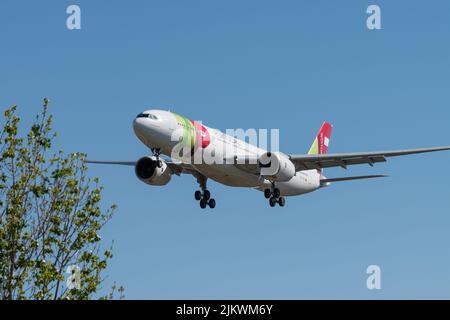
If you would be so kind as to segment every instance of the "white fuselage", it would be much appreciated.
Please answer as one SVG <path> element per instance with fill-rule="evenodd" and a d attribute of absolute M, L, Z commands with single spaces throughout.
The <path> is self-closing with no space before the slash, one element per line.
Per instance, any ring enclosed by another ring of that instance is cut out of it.
<path fill-rule="evenodd" d="M 168 111 L 158 110 L 147 110 L 153 117 L 136 118 L 133 123 L 133 128 L 136 135 L 146 146 L 152 149 L 156 148 L 160 149 L 161 153 L 175 160 L 184 161 L 177 153 L 172 152 L 180 141 L 182 136 L 188 134 L 195 135 L 199 127 L 195 127 L 198 123 L 191 125 L 188 119 Z M 189 163 L 199 172 L 208 178 L 228 186 L 256 188 L 261 191 L 271 187 L 271 182 L 260 175 L 249 171 L 232 162 L 222 161 L 215 162 L 207 161 L 193 161 Z M 209 143 L 201 150 L 206 154 L 213 154 L 215 159 L 243 158 L 248 157 L 256 158 L 265 153 L 265 150 L 226 134 L 216 129 L 203 126 L 202 127 L 208 135 Z M 320 188 L 321 173 L 316 170 L 298 171 L 291 180 L 284 182 L 276 182 L 276 187 L 280 189 L 282 195 L 289 196 L 311 192 Z"/>

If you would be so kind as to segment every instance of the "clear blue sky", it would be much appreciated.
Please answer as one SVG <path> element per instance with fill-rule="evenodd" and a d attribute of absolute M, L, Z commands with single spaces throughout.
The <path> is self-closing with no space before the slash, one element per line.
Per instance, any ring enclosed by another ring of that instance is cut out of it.
<path fill-rule="evenodd" d="M 327 120 L 335 124 L 329 152 L 363 151 L 449 145 L 450 93 L 450 5 L 448 1 L 74 1 L 2 1 L 0 5 L 0 105 L 4 108 L 12 104 L 20 105 L 22 115 L 35 113 L 44 96 L 50 97 L 58 132 L 57 147 L 69 152 L 84 151 L 92 158 L 134 160 L 150 152 L 133 135 L 131 122 L 137 113 L 150 107 L 163 107 L 222 130 L 229 128 L 280 128 L 281 150 L 290 153 L 306 153 L 322 121 Z M 131 167 L 91 166 L 90 175 L 100 177 L 105 187 L 104 204 L 116 202 L 120 208 L 102 235 L 106 243 L 114 240 L 115 256 L 110 266 L 107 284 L 114 280 L 125 286 L 127 298 L 363 298 L 450 298 L 450 181 L 449 152 L 392 159 L 387 164 L 328 170 L 326 176 L 385 173 L 392 176 L 386 179 L 341 183 L 308 195 L 288 199 L 286 208 L 270 208 L 263 194 L 252 190 L 227 188 L 212 181 L 210 188 L 217 201 L 216 210 L 201 210 L 192 196 L 198 185 L 191 176 L 176 177 L 162 189 L 138 182 Z M 74 3 L 82 7 L 82 28 L 79 32 L 66 30 L 66 6 Z M 366 27 L 366 7 L 377 3 L 382 9 L 382 31 L 369 31 Z M 369 291 L 366 287 L 366 267 L 372 264 L 380 265 L 382 272 L 382 291 Z"/>

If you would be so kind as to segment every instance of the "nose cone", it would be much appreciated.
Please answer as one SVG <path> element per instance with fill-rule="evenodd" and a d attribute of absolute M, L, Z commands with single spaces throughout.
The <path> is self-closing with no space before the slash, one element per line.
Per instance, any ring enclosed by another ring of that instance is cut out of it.
<path fill-rule="evenodd" d="M 137 115 L 138 116 L 134 119 L 132 124 L 134 133 L 144 144 L 148 145 L 151 141 L 156 132 L 155 131 L 156 127 L 152 120 L 149 118 L 149 114 L 144 112 Z"/>
<path fill-rule="evenodd" d="M 142 119 L 143 118 L 135 118 L 132 123 L 133 129 L 136 134 L 139 132 L 141 132 L 144 126 Z"/>
<path fill-rule="evenodd" d="M 137 137 L 146 145 L 150 147 L 160 147 L 160 145 L 164 144 L 165 138 L 165 133 L 163 129 L 163 120 L 155 110 L 148 110 L 141 113 L 133 120 L 133 129 Z"/>

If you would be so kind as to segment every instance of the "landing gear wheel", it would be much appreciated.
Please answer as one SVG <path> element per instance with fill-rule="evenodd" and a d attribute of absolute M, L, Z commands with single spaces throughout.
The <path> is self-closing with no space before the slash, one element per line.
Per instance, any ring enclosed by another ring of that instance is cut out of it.
<path fill-rule="evenodd" d="M 277 201 L 278 200 L 274 197 L 271 197 L 269 201 L 270 206 L 273 207 L 276 205 Z"/>
<path fill-rule="evenodd" d="M 209 198 L 208 204 L 211 209 L 215 208 L 216 204 L 215 199 L 211 198 L 210 200 Z"/>
<path fill-rule="evenodd" d="M 278 205 L 279 203 L 280 207 L 284 207 L 285 205 L 285 199 L 284 197 L 280 197 L 278 200 Z"/>
<path fill-rule="evenodd" d="M 211 196 L 211 195 L 210 191 L 206 190 L 205 189 L 203 193 L 203 197 L 205 200 L 209 200 Z"/>
<path fill-rule="evenodd" d="M 194 196 L 197 201 L 201 200 L 202 196 L 202 195 L 201 191 L 197 190 L 197 192 L 196 190 Z"/>
<path fill-rule="evenodd" d="M 273 196 L 278 199 L 280 197 L 281 193 L 279 189 L 278 188 L 274 188 L 273 192 Z"/>
<path fill-rule="evenodd" d="M 203 198 L 202 198 L 199 203 L 201 208 L 203 209 L 206 208 L 207 204 L 207 201 Z"/>
<path fill-rule="evenodd" d="M 266 199 L 269 199 L 271 196 L 271 190 L 269 189 L 265 189 L 264 191 L 264 195 Z"/>
<path fill-rule="evenodd" d="M 157 160 L 157 163 L 156 164 L 158 168 L 160 168 L 164 165 L 163 164 L 161 160 Z"/>

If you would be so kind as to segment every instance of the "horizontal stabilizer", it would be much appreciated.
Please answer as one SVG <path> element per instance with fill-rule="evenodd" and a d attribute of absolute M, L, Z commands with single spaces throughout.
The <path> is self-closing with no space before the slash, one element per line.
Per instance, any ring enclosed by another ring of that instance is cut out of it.
<path fill-rule="evenodd" d="M 367 175 L 365 176 L 353 176 L 347 177 L 333 178 L 329 178 L 321 179 L 320 181 L 321 185 L 333 182 L 346 181 L 352 180 L 367 179 L 385 177 L 389 177 L 386 175 Z"/>

